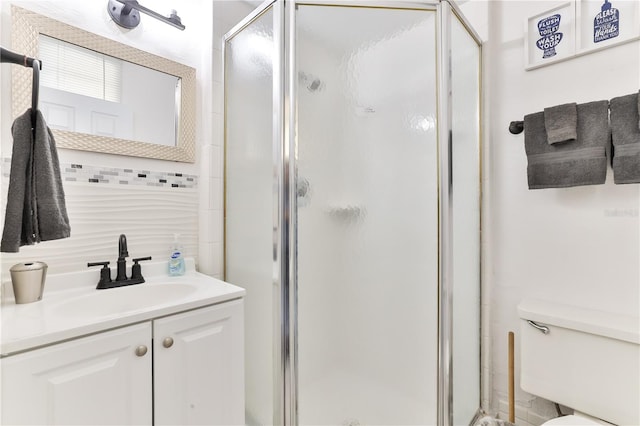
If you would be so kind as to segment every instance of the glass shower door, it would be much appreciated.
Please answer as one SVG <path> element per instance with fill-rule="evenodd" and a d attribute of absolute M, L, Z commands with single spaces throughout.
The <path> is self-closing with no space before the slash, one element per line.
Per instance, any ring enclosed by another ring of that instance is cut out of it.
<path fill-rule="evenodd" d="M 436 35 L 435 14 L 433 10 L 298 5 L 295 20 L 296 42 L 295 52 L 297 121 L 296 126 L 296 194 L 297 240 L 298 400 L 300 424 L 435 424 L 437 404 L 438 260 L 438 166 L 436 124 Z"/>
<path fill-rule="evenodd" d="M 225 132 L 225 280 L 246 289 L 245 304 L 245 380 L 246 424 L 273 424 L 274 414 L 274 332 L 274 293 L 277 289 L 273 281 L 273 207 L 276 200 L 273 189 L 274 172 L 273 127 L 274 38 L 274 10 L 270 7 L 225 42 L 225 109 L 226 119 Z"/>
<path fill-rule="evenodd" d="M 452 142 L 452 180 L 455 189 L 452 194 L 452 244 L 453 254 L 452 317 L 453 424 L 469 424 L 480 405 L 480 208 L 481 201 L 480 186 L 480 47 L 456 15 L 452 14 L 450 25 L 451 106 L 452 110 L 451 134 Z"/>

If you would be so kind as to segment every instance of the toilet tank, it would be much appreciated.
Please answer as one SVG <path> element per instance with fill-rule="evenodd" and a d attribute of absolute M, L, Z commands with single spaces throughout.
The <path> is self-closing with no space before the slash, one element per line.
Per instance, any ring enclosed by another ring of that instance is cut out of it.
<path fill-rule="evenodd" d="M 640 425 L 640 317 L 626 315 L 531 299 L 526 299 L 519 304 L 518 311 L 520 319 L 520 380 L 522 389 L 532 394 L 566 406 L 617 425 Z M 546 334 L 527 322 L 532 321 L 549 330 Z"/>

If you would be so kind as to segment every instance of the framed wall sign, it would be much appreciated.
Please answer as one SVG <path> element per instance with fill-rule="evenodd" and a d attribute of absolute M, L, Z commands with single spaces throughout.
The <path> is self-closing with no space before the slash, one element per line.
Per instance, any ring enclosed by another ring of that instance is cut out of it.
<path fill-rule="evenodd" d="M 572 0 L 529 18 L 525 21 L 525 69 L 530 70 L 621 44 L 640 39 L 640 0 Z"/>
<path fill-rule="evenodd" d="M 576 35 L 575 2 L 572 1 L 531 17 L 525 22 L 525 57 L 526 69 L 532 69 L 566 59 L 575 55 L 576 49 Z"/>
<path fill-rule="evenodd" d="M 576 4 L 577 21 L 579 28 L 576 47 L 577 54 L 585 53 L 628 42 L 640 38 L 640 1 L 636 0 L 578 0 Z"/>

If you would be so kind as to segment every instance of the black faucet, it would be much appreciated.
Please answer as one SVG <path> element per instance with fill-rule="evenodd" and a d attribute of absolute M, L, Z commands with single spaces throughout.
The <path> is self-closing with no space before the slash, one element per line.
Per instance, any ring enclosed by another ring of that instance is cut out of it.
<path fill-rule="evenodd" d="M 117 261 L 117 273 L 116 282 L 127 280 L 126 273 L 126 257 L 128 257 L 127 242 L 125 234 L 121 234 L 119 238 L 119 253 Z"/>
<path fill-rule="evenodd" d="M 138 262 L 152 259 L 151 256 L 132 259 L 134 263 L 132 266 L 132 275 L 128 279 L 126 275 L 126 259 L 129 255 L 128 253 L 126 236 L 122 233 L 119 238 L 119 253 L 117 261 L 117 275 L 115 281 L 111 281 L 111 273 L 108 261 L 104 262 L 91 262 L 87 264 L 88 267 L 95 266 L 103 266 L 100 272 L 100 279 L 96 289 L 105 289 L 130 285 L 144 283 L 145 281 L 141 273 L 141 267 Z"/>

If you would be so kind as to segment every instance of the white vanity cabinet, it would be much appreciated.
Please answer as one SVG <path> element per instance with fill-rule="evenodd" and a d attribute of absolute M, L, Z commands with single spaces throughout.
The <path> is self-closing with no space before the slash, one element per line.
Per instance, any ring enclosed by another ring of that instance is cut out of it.
<path fill-rule="evenodd" d="M 167 424 L 180 425 L 203 424 L 244 424 L 243 369 L 243 301 L 238 299 L 227 302 L 175 314 L 13 355 L 1 359 L 2 392 L 1 425 L 37 424 L 48 425 L 136 425 Z"/>
<path fill-rule="evenodd" d="M 101 424 L 120 425 L 131 424 L 150 425 L 152 421 L 152 382 L 151 321 L 93 335 L 0 359 L 2 382 L 2 406 L 1 415 L 2 425 L 84 425 Z M 135 354 L 140 345 L 149 349 L 142 357 Z"/>
<path fill-rule="evenodd" d="M 244 367 L 243 306 L 241 300 L 221 304 L 159 319 L 154 321 L 154 341 L 153 345 L 154 367 L 154 415 L 156 425 L 235 425 L 244 424 Z"/>

